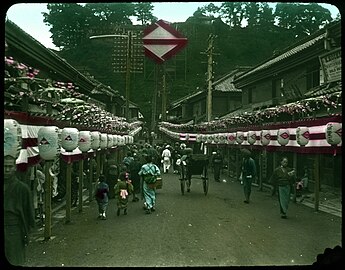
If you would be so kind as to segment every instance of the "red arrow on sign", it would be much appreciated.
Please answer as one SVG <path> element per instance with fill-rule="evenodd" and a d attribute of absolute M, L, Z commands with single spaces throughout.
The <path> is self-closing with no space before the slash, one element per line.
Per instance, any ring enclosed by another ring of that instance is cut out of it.
<path fill-rule="evenodd" d="M 155 23 L 144 30 L 143 43 L 146 56 L 152 58 L 159 64 L 160 64 L 169 59 L 174 55 L 185 47 L 187 43 L 187 38 L 183 37 L 180 33 L 173 28 L 166 22 L 162 20 L 160 20 Z"/>

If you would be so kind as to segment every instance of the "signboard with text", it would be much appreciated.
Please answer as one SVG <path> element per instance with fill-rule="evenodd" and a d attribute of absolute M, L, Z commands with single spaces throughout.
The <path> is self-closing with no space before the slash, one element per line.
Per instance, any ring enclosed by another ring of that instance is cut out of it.
<path fill-rule="evenodd" d="M 331 82 L 341 80 L 341 49 L 339 48 L 328 53 L 320 56 L 319 57 L 322 69 L 324 73 L 324 81 L 327 82 Z"/>

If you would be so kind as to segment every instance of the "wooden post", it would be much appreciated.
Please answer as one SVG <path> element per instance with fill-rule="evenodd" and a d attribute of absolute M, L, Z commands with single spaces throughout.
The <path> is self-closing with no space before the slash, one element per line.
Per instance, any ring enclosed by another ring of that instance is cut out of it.
<path fill-rule="evenodd" d="M 314 167 L 315 182 L 314 184 L 315 202 L 314 200 L 315 206 L 315 211 L 318 211 L 319 209 L 319 196 L 320 178 L 319 170 L 320 158 L 320 154 L 316 154 L 315 158 Z"/>
<path fill-rule="evenodd" d="M 84 156 L 84 154 L 82 158 L 79 162 L 79 189 L 78 196 L 79 194 L 78 203 L 78 211 L 81 212 L 82 212 L 83 202 L 83 171 L 84 159 L 83 161 Z"/>
<path fill-rule="evenodd" d="M 212 85 L 213 69 L 212 71 L 213 63 L 213 40 L 214 36 L 211 34 L 209 38 L 209 45 L 207 50 L 208 58 L 208 76 L 207 80 L 208 84 L 207 101 L 207 120 L 209 123 L 212 119 Z"/>
<path fill-rule="evenodd" d="M 259 169 L 260 167 L 259 174 L 259 191 L 262 191 L 263 189 L 262 179 L 263 173 L 262 175 L 263 161 L 263 152 L 261 152 L 259 156 Z"/>
<path fill-rule="evenodd" d="M 97 150 L 96 155 L 97 169 L 97 179 L 99 178 L 100 174 L 100 167 L 101 169 L 100 164 L 100 157 L 101 153 L 100 150 Z"/>
<path fill-rule="evenodd" d="M 66 222 L 67 224 L 71 222 L 71 179 L 72 163 L 69 159 L 67 163 L 66 178 Z"/>
<path fill-rule="evenodd" d="M 51 183 L 52 181 L 51 176 L 49 172 L 50 167 L 52 166 L 53 162 L 49 161 L 48 160 L 45 164 L 45 221 L 44 236 L 44 240 L 49 240 L 51 236 L 51 221 L 52 217 L 51 204 L 51 195 L 52 193 L 51 188 L 52 190 Z"/>
<path fill-rule="evenodd" d="M 93 157 L 90 158 L 89 167 L 89 201 L 90 203 L 93 199 Z"/>

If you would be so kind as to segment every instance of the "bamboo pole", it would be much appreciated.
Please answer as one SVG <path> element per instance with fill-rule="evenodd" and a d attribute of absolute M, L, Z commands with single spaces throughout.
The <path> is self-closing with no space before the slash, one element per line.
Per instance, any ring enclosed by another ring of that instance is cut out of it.
<path fill-rule="evenodd" d="M 66 221 L 65 223 L 67 224 L 71 222 L 71 175 L 72 167 L 72 163 L 70 160 L 67 162 L 66 179 Z"/>
<path fill-rule="evenodd" d="M 78 185 L 79 190 L 78 195 L 79 195 L 78 202 L 78 211 L 81 212 L 82 212 L 83 202 L 83 175 L 84 157 L 82 157 L 82 158 L 79 162 L 79 187 Z"/>
<path fill-rule="evenodd" d="M 52 222 L 51 221 L 52 217 L 51 200 L 51 183 L 52 181 L 51 176 L 49 170 L 53 163 L 54 162 L 48 161 L 47 161 L 45 165 L 45 217 L 44 240 L 49 240 L 51 236 L 51 226 Z"/>
<path fill-rule="evenodd" d="M 314 165 L 315 184 L 314 188 L 315 198 L 314 204 L 315 202 L 314 208 L 315 206 L 315 211 L 319 211 L 319 198 L 320 176 L 319 169 L 320 159 L 320 155 L 316 153 Z"/>
<path fill-rule="evenodd" d="M 89 201 L 90 203 L 93 199 L 93 157 L 90 158 L 89 167 Z"/>

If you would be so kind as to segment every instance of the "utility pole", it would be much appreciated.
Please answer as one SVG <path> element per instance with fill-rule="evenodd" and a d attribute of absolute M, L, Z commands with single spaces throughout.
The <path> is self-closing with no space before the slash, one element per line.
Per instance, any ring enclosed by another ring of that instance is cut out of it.
<path fill-rule="evenodd" d="M 165 68 L 165 64 L 163 64 L 163 68 L 162 85 L 162 121 L 166 121 L 166 99 L 167 101 L 166 96 L 166 77 Z"/>
<path fill-rule="evenodd" d="M 131 63 L 131 53 L 132 43 L 131 45 L 132 37 L 132 32 L 130 31 L 128 31 L 127 45 L 126 70 L 126 100 L 125 117 L 128 121 L 129 119 L 129 97 L 130 81 Z"/>
<path fill-rule="evenodd" d="M 209 44 L 206 52 L 208 57 L 208 61 L 207 80 L 208 85 L 207 102 L 207 120 L 209 123 L 212 119 L 212 93 L 213 65 L 213 49 L 214 49 L 213 45 L 214 39 L 216 36 L 212 34 L 211 33 L 208 39 Z"/>

